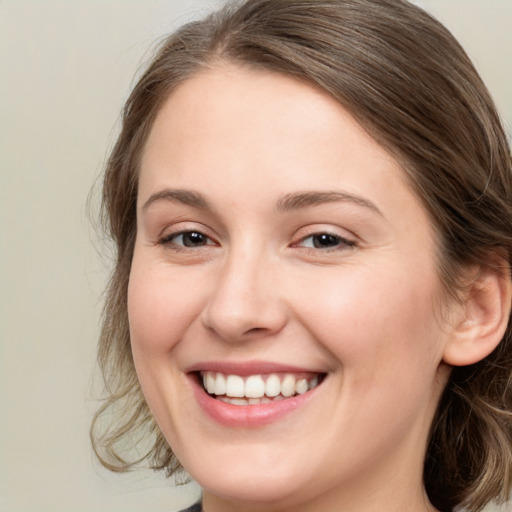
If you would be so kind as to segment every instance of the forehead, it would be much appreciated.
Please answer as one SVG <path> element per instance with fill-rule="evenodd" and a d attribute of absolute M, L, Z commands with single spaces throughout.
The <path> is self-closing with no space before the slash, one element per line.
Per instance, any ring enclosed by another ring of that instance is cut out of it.
<path fill-rule="evenodd" d="M 261 205 L 262 200 L 277 201 L 279 197 L 299 191 L 336 189 L 366 197 L 383 211 L 398 206 L 421 208 L 414 197 L 396 160 L 363 129 L 339 102 L 323 91 L 309 84 L 285 75 L 251 68 L 223 65 L 194 75 L 174 90 L 161 107 L 148 138 L 142 161 L 139 188 L 139 205 L 160 189 L 167 187 L 197 190 L 225 204 Z"/>

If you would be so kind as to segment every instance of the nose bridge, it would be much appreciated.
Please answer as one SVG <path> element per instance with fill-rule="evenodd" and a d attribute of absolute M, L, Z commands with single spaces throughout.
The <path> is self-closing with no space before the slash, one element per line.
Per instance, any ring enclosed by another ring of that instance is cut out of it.
<path fill-rule="evenodd" d="M 271 255 L 262 247 L 255 246 L 250 243 L 245 243 L 230 250 L 218 275 L 208 303 L 203 314 L 203 321 L 206 327 L 213 330 L 222 338 L 229 341 L 241 340 L 248 336 L 258 334 L 263 335 L 277 332 L 281 329 L 285 321 L 284 309 L 279 305 L 279 287 L 275 285 L 276 273 Z"/>

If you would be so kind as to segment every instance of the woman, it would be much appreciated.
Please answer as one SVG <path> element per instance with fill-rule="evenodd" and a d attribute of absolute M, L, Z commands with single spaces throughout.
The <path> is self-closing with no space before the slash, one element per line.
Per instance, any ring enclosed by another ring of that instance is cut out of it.
<path fill-rule="evenodd" d="M 144 460 L 170 474 L 184 469 L 202 486 L 204 511 L 451 511 L 460 506 L 479 512 L 490 500 L 506 501 L 511 481 L 512 461 L 511 330 L 512 178 L 510 151 L 493 103 L 467 56 L 449 33 L 425 12 L 403 0 L 251 0 L 229 5 L 202 21 L 186 25 L 167 39 L 128 99 L 121 132 L 106 169 L 103 202 L 106 226 L 117 245 L 118 259 L 108 291 L 99 356 L 110 395 L 96 417 L 113 408 L 122 414 L 104 433 L 92 433 L 96 451 L 105 466 L 120 471 Z M 152 447 L 137 461 L 125 461 L 118 451 L 123 437 L 137 432 L 152 436 Z"/>

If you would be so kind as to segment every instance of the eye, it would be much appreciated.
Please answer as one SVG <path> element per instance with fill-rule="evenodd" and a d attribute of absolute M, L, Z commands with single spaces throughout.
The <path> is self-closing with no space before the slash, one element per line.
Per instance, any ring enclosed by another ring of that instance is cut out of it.
<path fill-rule="evenodd" d="M 206 235 L 198 231 L 181 231 L 183 232 L 174 233 L 163 238 L 159 243 L 166 245 L 171 245 L 179 247 L 192 248 L 200 247 L 208 245 L 214 245 L 213 241 Z"/>
<path fill-rule="evenodd" d="M 355 242 L 351 241 L 340 236 L 329 233 L 315 233 L 304 238 L 295 245 L 311 249 L 341 249 L 347 247 L 351 247 L 355 246 Z"/>

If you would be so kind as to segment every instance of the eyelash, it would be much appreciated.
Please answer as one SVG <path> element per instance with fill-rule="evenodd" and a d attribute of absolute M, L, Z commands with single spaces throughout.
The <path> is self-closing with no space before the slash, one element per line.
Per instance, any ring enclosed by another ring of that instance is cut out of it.
<path fill-rule="evenodd" d="M 313 233 L 303 238 L 297 243 L 293 244 L 293 246 L 299 246 L 300 244 L 304 244 L 305 241 L 309 239 L 313 239 L 321 237 L 325 237 L 328 241 L 332 241 L 337 245 L 320 247 L 314 246 L 314 241 L 312 246 L 302 246 L 309 250 L 320 250 L 324 252 L 342 250 L 356 246 L 356 242 L 345 238 L 339 235 L 331 233 L 326 231 L 324 232 Z"/>
<path fill-rule="evenodd" d="M 291 246 L 294 247 L 302 247 L 310 251 L 320 251 L 325 252 L 342 250 L 357 246 L 356 242 L 326 231 L 311 234 L 302 238 Z M 175 251 L 191 250 L 208 246 L 215 245 L 215 243 L 207 243 L 213 241 L 210 237 L 198 230 L 183 230 L 166 236 L 159 240 L 159 244 L 171 247 Z M 178 237 L 183 237 L 186 235 L 197 235 L 207 242 L 199 245 L 194 245 L 176 244 L 175 242 Z M 306 240 L 318 238 L 325 237 L 323 241 L 332 242 L 335 244 L 322 247 L 316 246 L 314 241 L 311 246 L 303 245 Z"/>
<path fill-rule="evenodd" d="M 179 236 L 183 237 L 186 235 L 198 235 L 204 239 L 208 241 L 212 240 L 210 237 L 198 230 L 185 230 L 167 235 L 159 240 L 159 244 L 171 247 L 175 251 L 189 250 L 193 250 L 195 248 L 199 248 L 210 245 L 215 245 L 211 243 L 205 243 L 201 245 L 192 246 L 188 246 L 184 244 L 179 244 L 173 243 Z"/>

